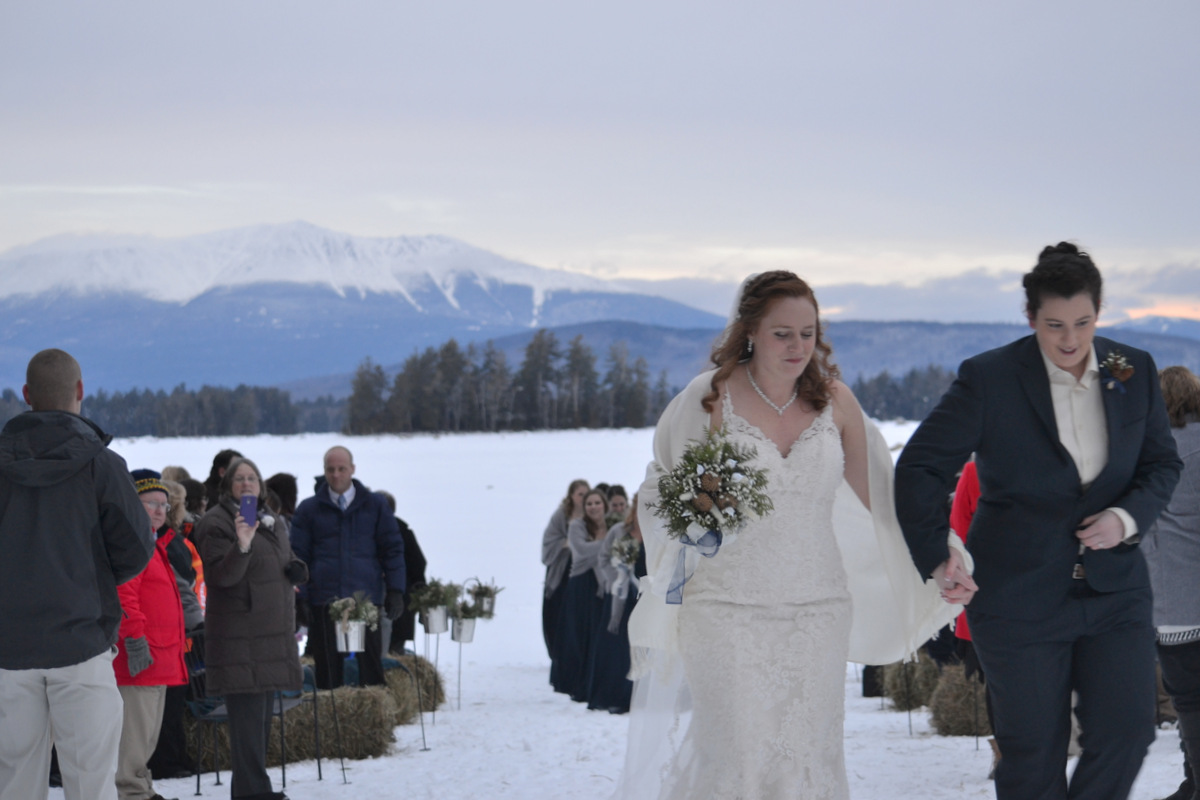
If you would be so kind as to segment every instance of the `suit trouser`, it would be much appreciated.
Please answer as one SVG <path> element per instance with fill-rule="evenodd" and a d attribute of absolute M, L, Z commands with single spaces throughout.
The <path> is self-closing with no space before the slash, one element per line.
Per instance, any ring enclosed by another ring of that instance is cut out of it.
<path fill-rule="evenodd" d="M 245 693 L 225 694 L 225 700 L 228 713 L 232 769 L 231 794 L 234 799 L 272 793 L 271 782 L 266 770 L 266 754 L 274 701 L 274 692 Z"/>
<path fill-rule="evenodd" d="M 116 778 L 116 786 L 121 800 L 145 800 L 154 796 L 155 792 L 148 762 L 155 749 L 165 706 L 166 686 L 120 686 L 119 690 L 124 703 L 124 710 Z"/>
<path fill-rule="evenodd" d="M 1155 635 L 1151 623 L 1151 596 L 1149 588 L 1105 594 L 1082 587 L 1049 619 L 1035 621 L 1015 620 L 967 610 L 975 648 L 986 674 L 995 714 L 995 734 L 1003 755 L 995 773 L 998 800 L 1126 800 L 1155 732 Z M 1068 787 L 1065 771 L 1071 727 L 1071 690 L 1078 693 L 1076 711 L 1080 724 L 1082 753 Z"/>
<path fill-rule="evenodd" d="M 57 746 L 64 791 L 67 800 L 116 800 L 115 774 L 122 721 L 122 700 L 117 688 L 113 669 L 114 649 L 75 665 L 52 669 L 0 670 L 0 800 L 35 800 L 48 797 L 48 774 L 52 741 Z"/>
<path fill-rule="evenodd" d="M 336 624 L 329 618 L 328 605 L 312 606 L 309 633 L 309 651 L 314 660 L 316 685 L 321 689 L 335 688 L 344 684 L 343 663 L 347 654 L 337 651 Z M 386 683 L 382 663 L 382 631 L 378 627 L 374 631 L 367 629 L 365 636 L 365 651 L 355 654 L 359 670 L 359 681 L 361 685 L 382 685 Z"/>

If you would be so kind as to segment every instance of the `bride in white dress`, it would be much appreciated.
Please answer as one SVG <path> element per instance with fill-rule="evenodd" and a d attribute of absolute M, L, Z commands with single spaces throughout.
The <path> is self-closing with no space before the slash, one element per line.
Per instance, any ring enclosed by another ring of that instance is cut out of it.
<path fill-rule="evenodd" d="M 712 358 L 717 368 L 698 377 L 666 408 L 655 435 L 655 456 L 640 491 L 639 521 L 644 531 L 649 572 L 642 594 L 664 595 L 682 545 L 665 535 L 664 523 L 646 506 L 657 501 L 657 479 L 672 467 L 690 440 L 702 439 L 705 426 L 724 429 L 733 442 L 756 448 L 755 465 L 766 471 L 773 512 L 750 522 L 739 536 L 708 559 L 685 547 L 687 580 L 681 605 L 667 605 L 661 596 L 643 597 L 629 623 L 636 681 L 626 769 L 616 796 L 696 800 L 700 798 L 844 800 L 848 795 L 842 747 L 844 677 L 847 658 L 883 664 L 910 654 L 958 611 L 942 602 L 937 587 L 923 583 L 909 557 L 892 513 L 890 458 L 886 447 L 830 361 L 811 288 L 790 272 L 770 272 L 746 280 L 734 315 Z"/>

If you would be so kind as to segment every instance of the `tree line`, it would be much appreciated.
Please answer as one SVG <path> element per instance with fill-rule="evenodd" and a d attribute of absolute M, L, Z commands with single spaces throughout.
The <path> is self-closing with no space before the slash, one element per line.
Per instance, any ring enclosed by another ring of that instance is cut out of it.
<path fill-rule="evenodd" d="M 665 369 L 653 381 L 645 358 L 631 359 L 625 342 L 611 344 L 602 365 L 580 335 L 562 347 L 551 330 L 537 331 L 525 349 L 522 363 L 514 370 L 492 342 L 462 348 L 454 339 L 409 357 L 392 379 L 368 357 L 356 368 L 350 398 L 292 401 L 288 392 L 274 388 L 242 386 L 233 389 L 205 386 L 195 391 L 181 384 L 170 392 L 145 389 L 109 393 L 102 390 L 86 397 L 81 412 L 113 436 L 231 436 L 335 431 L 351 434 L 641 427 L 652 425 L 680 387 L 669 387 Z M 877 419 L 923 420 L 953 380 L 954 372 L 934 365 L 895 377 L 885 372 L 870 378 L 858 377 L 851 386 L 867 415 Z M 19 394 L 12 389 L 0 391 L 0 425 L 28 408 Z"/>
<path fill-rule="evenodd" d="M 241 385 L 234 389 L 204 386 L 198 390 L 189 390 L 182 383 L 170 392 L 145 389 L 111 393 L 101 390 L 84 397 L 81 413 L 109 434 L 122 437 L 145 436 L 169 437 L 184 436 L 221 436 L 267 434 L 289 434 L 307 431 L 329 431 L 342 429 L 344 402 L 327 397 L 314 401 L 292 402 L 288 392 L 274 388 Z M 9 388 L 0 393 L 0 424 L 28 408 L 20 396 Z"/>
<path fill-rule="evenodd" d="M 600 373 L 597 356 L 579 334 L 563 348 L 552 331 L 540 329 L 527 344 L 521 364 L 514 370 L 509 366 L 506 355 L 489 342 L 481 348 L 472 343 L 464 350 L 453 338 L 437 349 L 430 347 L 409 357 L 390 383 L 381 366 L 366 358 L 357 368 L 347 404 L 345 431 L 352 434 L 437 431 L 447 432 L 584 428 L 641 427 L 653 424 L 673 394 L 664 369 L 652 385 L 648 364 L 642 356 L 631 361 L 626 342 L 615 342 L 609 349 Z"/>

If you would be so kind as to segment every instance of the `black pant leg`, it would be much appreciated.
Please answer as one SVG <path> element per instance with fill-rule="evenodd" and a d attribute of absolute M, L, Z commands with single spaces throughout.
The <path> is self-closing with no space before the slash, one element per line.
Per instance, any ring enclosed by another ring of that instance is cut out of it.
<path fill-rule="evenodd" d="M 1123 800 L 1127 798 L 1155 735 L 1156 691 L 1154 630 L 1151 624 L 1151 597 L 1149 589 L 1100 595 L 1085 599 L 1089 624 L 1086 634 L 1074 644 L 1075 689 L 1079 696 L 1075 710 L 1079 721 L 1081 754 L 1071 779 L 1069 798 Z"/>
<path fill-rule="evenodd" d="M 312 606 L 309 633 L 309 651 L 314 660 L 314 669 L 317 687 L 321 689 L 330 689 L 343 685 L 343 655 L 337 651 L 335 623 L 329 617 L 327 605 Z"/>
<path fill-rule="evenodd" d="M 225 696 L 229 722 L 232 767 L 231 794 L 234 799 L 268 794 L 272 792 L 271 782 L 266 770 L 266 753 L 271 724 L 271 716 L 274 692 L 230 694 Z"/>
<path fill-rule="evenodd" d="M 359 673 L 359 683 L 364 686 L 377 685 L 385 685 L 385 680 L 382 662 L 382 630 L 378 628 L 374 631 L 367 629 L 364 640 L 365 652 L 356 653 L 355 657 L 358 661 Z"/>
<path fill-rule="evenodd" d="M 1162 670 L 1164 685 L 1170 695 L 1177 712 L 1193 712 L 1200 713 L 1200 640 L 1186 644 L 1176 645 L 1158 645 L 1157 651 Z"/>

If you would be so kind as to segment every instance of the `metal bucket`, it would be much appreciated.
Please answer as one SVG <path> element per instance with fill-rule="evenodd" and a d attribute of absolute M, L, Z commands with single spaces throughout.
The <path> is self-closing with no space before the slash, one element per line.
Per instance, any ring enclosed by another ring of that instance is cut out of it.
<path fill-rule="evenodd" d="M 420 621 L 424 629 L 427 634 L 439 634 L 448 631 L 448 610 L 446 606 L 439 606 L 420 614 Z"/>
<path fill-rule="evenodd" d="M 482 616 L 489 619 L 493 617 L 495 608 L 495 596 L 484 596 L 479 599 L 479 604 Z"/>
<path fill-rule="evenodd" d="M 476 622 L 476 618 L 454 618 L 452 626 L 451 635 L 452 641 L 463 643 L 472 643 Z"/>
<path fill-rule="evenodd" d="M 338 621 L 337 626 L 337 648 L 339 652 L 361 652 L 365 650 L 365 644 L 366 622 L 352 620 L 345 623 Z"/>

